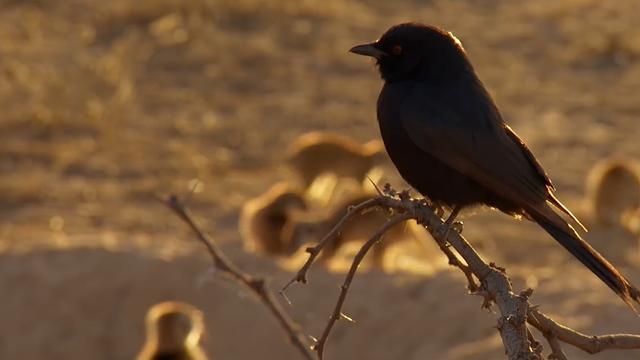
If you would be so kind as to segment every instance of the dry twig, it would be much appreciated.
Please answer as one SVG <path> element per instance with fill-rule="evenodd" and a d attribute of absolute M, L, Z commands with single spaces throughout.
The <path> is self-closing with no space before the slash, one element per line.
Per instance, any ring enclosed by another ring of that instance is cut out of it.
<path fill-rule="evenodd" d="M 289 286 L 296 282 L 307 283 L 307 274 L 311 266 L 326 244 L 334 240 L 339 234 L 342 228 L 350 219 L 364 211 L 382 205 L 381 199 L 385 197 L 376 197 L 378 198 L 371 199 L 352 207 L 350 207 L 345 215 L 323 239 L 315 246 L 307 248 L 306 252 L 310 254 L 308 259 L 296 274 L 288 283 L 284 285 L 280 292 L 284 297 L 284 293 Z"/>
<path fill-rule="evenodd" d="M 342 307 L 351 283 L 360 264 L 371 247 L 380 240 L 386 231 L 393 226 L 408 219 L 410 217 L 406 214 L 400 214 L 393 217 L 380 227 L 372 237 L 363 245 L 355 256 L 351 266 L 343 284 L 336 304 L 333 311 L 320 339 L 316 343 L 313 348 L 317 353 L 319 358 L 322 359 L 324 352 L 324 347 L 335 322 L 341 318 L 345 318 L 351 321 L 353 320 L 342 313 Z"/>
<path fill-rule="evenodd" d="M 558 323 L 535 308 L 530 308 L 528 315 L 528 323 L 544 334 L 550 334 L 559 341 L 572 345 L 588 353 L 593 354 L 610 349 L 640 349 L 640 336 L 629 334 L 614 334 L 600 335 L 596 336 L 583 334 L 575 330 Z M 557 358 L 562 360 L 562 357 Z"/>
<path fill-rule="evenodd" d="M 259 298 L 259 299 L 269 310 L 276 319 L 287 334 L 291 342 L 299 351 L 305 359 L 314 359 L 308 348 L 304 336 L 300 330 L 300 326 L 294 322 L 282 308 L 271 291 L 268 288 L 265 279 L 252 276 L 243 272 L 234 265 L 218 247 L 215 242 L 211 240 L 207 234 L 203 232 L 190 215 L 188 210 L 178 198 L 177 196 L 173 195 L 165 199 L 164 203 L 182 220 L 187 224 L 196 235 L 199 241 L 203 243 L 207 249 L 215 267 L 238 283 L 246 287 Z"/>
<path fill-rule="evenodd" d="M 307 283 L 306 275 L 323 247 L 339 233 L 344 223 L 361 211 L 373 207 L 380 207 L 397 214 L 383 225 L 376 232 L 362 247 L 354 259 L 342 287 L 336 305 L 322 336 L 313 348 L 321 360 L 323 356 L 326 341 L 335 323 L 342 315 L 341 309 L 358 266 L 372 245 L 379 240 L 386 230 L 394 224 L 409 219 L 414 219 L 427 228 L 449 260 L 449 264 L 458 268 L 463 272 L 468 282 L 468 287 L 472 294 L 481 295 L 484 299 L 483 307 L 487 307 L 494 301 L 500 312 L 497 327 L 501 335 L 508 359 L 541 359 L 542 346 L 534 338 L 527 323 L 539 330 L 549 342 L 552 351 L 551 357 L 560 360 L 567 358 L 560 348 L 560 342 L 570 344 L 590 353 L 596 353 L 606 349 L 640 349 L 640 336 L 623 334 L 596 336 L 588 336 L 557 323 L 536 308 L 531 306 L 528 300 L 533 291 L 528 289 L 517 295 L 513 292 L 510 281 L 504 269 L 483 260 L 471 245 L 457 231 L 449 232 L 447 239 L 442 238 L 446 232 L 441 231 L 444 222 L 436 212 L 437 208 L 424 199 L 419 200 L 410 198 L 407 192 L 396 193 L 387 184 L 383 195 L 367 201 L 351 209 L 323 240 L 315 246 L 307 249 L 310 255 L 307 261 L 294 277 L 280 292 L 295 282 Z M 475 278 L 480 280 L 480 286 L 476 285 Z M 456 253 L 465 261 L 460 260 Z"/>

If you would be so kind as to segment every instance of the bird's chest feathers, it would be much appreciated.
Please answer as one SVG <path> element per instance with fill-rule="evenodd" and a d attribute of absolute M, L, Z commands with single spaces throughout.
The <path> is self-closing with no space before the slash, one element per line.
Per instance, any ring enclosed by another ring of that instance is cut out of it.
<path fill-rule="evenodd" d="M 399 83 L 385 84 L 382 89 L 378 99 L 377 110 L 378 120 L 382 138 L 389 153 L 396 151 L 409 151 L 414 150 L 415 145 L 410 141 L 410 137 L 403 123 L 403 112 L 411 111 L 418 103 L 430 101 L 428 94 L 421 94 L 414 84 L 408 82 L 406 83 Z M 431 119 L 423 119 L 428 121 Z"/>
<path fill-rule="evenodd" d="M 378 121 L 382 138 L 387 152 L 400 172 L 402 173 L 404 168 L 412 166 L 412 158 L 418 157 L 422 152 L 410 139 L 409 135 L 402 122 L 401 112 L 407 101 L 413 101 L 412 88 L 409 84 L 405 84 L 391 85 L 385 84 L 378 99 L 377 109 Z"/>

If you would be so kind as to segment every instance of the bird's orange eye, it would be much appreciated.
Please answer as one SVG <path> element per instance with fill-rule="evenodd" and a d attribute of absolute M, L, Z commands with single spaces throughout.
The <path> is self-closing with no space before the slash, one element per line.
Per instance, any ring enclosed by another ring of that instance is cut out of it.
<path fill-rule="evenodd" d="M 402 46 L 398 45 L 394 45 L 391 50 L 392 55 L 400 55 L 402 52 Z"/>

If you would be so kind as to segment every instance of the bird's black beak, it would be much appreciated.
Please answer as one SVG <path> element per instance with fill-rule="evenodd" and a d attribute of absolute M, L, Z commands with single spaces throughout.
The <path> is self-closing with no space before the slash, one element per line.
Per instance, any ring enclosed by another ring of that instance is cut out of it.
<path fill-rule="evenodd" d="M 356 54 L 367 56 L 379 59 L 387 55 L 387 53 L 383 51 L 378 48 L 378 42 L 360 45 L 355 46 L 348 51 Z"/>

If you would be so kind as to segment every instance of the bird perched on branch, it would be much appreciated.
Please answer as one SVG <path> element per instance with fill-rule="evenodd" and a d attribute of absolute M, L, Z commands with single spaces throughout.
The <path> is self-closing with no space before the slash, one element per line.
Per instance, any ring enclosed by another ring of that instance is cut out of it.
<path fill-rule="evenodd" d="M 404 179 L 422 194 L 452 209 L 444 228 L 449 229 L 461 209 L 480 204 L 496 208 L 508 214 L 535 221 L 634 309 L 633 302 L 639 302 L 640 292 L 613 266 L 586 242 L 557 211 L 564 213 L 580 226 L 579 222 L 554 194 L 555 190 L 550 179 L 536 158 L 514 131 L 506 125 L 496 105 L 475 72 L 459 40 L 451 34 L 433 26 L 411 23 L 406 23 L 391 27 L 379 40 L 352 48 L 350 52 L 375 58 L 384 83 L 378 99 L 377 108 L 378 120 L 382 138 L 388 154 Z"/>
<path fill-rule="evenodd" d="M 168 301 L 157 304 L 150 308 L 146 316 L 147 338 L 145 345 L 135 360 L 207 360 L 207 357 L 199 345 L 200 338 L 204 329 L 203 316 L 199 309 L 184 303 Z"/>

